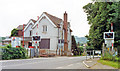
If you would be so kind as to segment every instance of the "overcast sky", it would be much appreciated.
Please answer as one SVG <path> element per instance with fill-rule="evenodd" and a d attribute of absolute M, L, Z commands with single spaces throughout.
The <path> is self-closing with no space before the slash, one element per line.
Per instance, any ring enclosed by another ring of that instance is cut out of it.
<path fill-rule="evenodd" d="M 84 37 L 87 33 L 88 35 L 89 29 L 90 26 L 88 25 L 86 13 L 83 10 L 83 6 L 91 2 L 91 0 L 0 0 L 0 36 L 10 36 L 11 31 L 12 29 L 17 27 L 19 25 L 26 24 L 31 19 L 37 20 L 37 16 L 40 16 L 43 12 L 47 12 L 52 15 L 56 16 L 62 19 L 63 19 L 63 13 L 66 11 L 68 14 L 68 20 L 71 24 L 71 29 L 73 30 L 72 35 L 78 36 L 80 37 Z"/>

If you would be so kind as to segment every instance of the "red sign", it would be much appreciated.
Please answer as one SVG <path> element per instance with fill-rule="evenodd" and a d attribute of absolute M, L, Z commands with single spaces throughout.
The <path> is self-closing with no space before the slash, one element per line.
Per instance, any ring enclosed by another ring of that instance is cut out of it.
<path fill-rule="evenodd" d="M 29 48 L 35 48 L 33 46 L 29 46 Z"/>
<path fill-rule="evenodd" d="M 20 46 L 16 46 L 16 48 L 20 48 Z"/>

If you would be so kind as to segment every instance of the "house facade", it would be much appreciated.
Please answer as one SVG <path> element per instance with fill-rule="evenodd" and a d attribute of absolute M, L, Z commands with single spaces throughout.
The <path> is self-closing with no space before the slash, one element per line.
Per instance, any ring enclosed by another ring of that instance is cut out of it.
<path fill-rule="evenodd" d="M 33 44 L 32 37 L 35 36 L 40 36 L 40 41 L 38 42 L 39 44 L 38 48 L 40 52 L 43 50 L 47 53 L 52 53 L 58 55 L 71 55 L 71 45 L 72 43 L 71 38 L 71 34 L 72 30 L 70 28 L 70 22 L 67 21 L 67 13 L 65 12 L 63 16 L 64 16 L 64 19 L 63 20 L 57 17 L 47 13 L 48 12 L 43 12 L 40 17 L 36 20 L 30 19 L 28 23 L 25 26 L 23 31 L 23 28 L 21 32 L 23 32 L 19 35 L 23 35 L 24 33 L 24 36 L 21 36 L 21 42 L 22 44 L 24 39 L 24 47 L 28 49 L 34 49 L 29 47 L 33 46 Z"/>
<path fill-rule="evenodd" d="M 25 37 L 30 37 L 32 38 L 32 36 L 40 36 L 41 40 L 39 43 L 39 49 L 42 50 L 46 50 L 51 53 L 53 53 L 59 55 L 64 55 L 65 51 L 68 52 L 66 55 L 70 55 L 71 51 L 71 34 L 72 30 L 70 28 L 70 23 L 59 18 L 49 14 L 47 12 L 43 12 L 41 16 L 39 17 L 37 21 L 33 22 L 32 20 L 28 22 L 28 23 L 24 30 L 24 37 L 27 38 Z M 33 42 L 32 41 L 32 40 L 30 41 L 25 43 L 25 47 L 27 47 L 31 46 Z M 64 14 L 64 19 L 66 18 L 67 21 L 67 13 Z M 67 43 L 67 46 L 65 50 L 65 45 L 63 44 Z M 64 33 L 67 32 L 67 34 Z M 65 37 L 66 39 L 66 40 L 64 39 Z"/>

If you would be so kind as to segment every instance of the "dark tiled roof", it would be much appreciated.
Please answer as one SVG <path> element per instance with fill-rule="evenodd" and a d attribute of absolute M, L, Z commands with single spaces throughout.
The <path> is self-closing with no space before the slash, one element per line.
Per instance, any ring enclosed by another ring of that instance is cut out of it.
<path fill-rule="evenodd" d="M 59 25 L 62 21 L 63 20 L 59 18 L 49 14 L 46 12 L 44 12 L 54 24 L 58 27 L 59 27 Z"/>
<path fill-rule="evenodd" d="M 23 30 L 23 25 L 20 25 L 16 28 L 19 30 Z M 24 29 L 26 26 L 26 24 L 24 24 Z"/>

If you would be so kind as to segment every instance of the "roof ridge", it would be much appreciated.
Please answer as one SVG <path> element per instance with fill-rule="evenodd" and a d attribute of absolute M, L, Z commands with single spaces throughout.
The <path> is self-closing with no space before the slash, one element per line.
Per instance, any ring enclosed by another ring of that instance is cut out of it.
<path fill-rule="evenodd" d="M 62 19 L 52 15 L 46 12 L 43 12 L 46 14 L 51 16 L 62 20 Z"/>
<path fill-rule="evenodd" d="M 62 21 L 62 19 L 52 15 L 47 13 L 48 12 L 42 12 L 44 13 L 48 16 L 51 21 L 58 27 L 59 27 L 59 25 Z"/>

